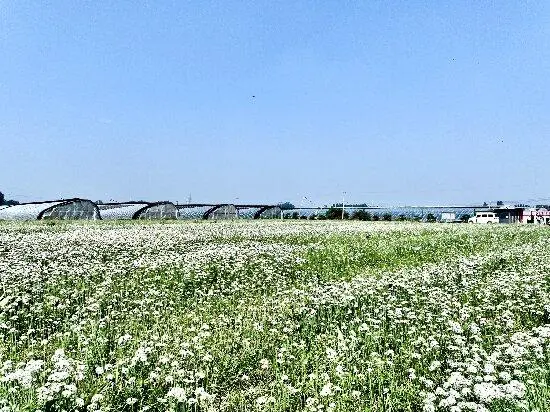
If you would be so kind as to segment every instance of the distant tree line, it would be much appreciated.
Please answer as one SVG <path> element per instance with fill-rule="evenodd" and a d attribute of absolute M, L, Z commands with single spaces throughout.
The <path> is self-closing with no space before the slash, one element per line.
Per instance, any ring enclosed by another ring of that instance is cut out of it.
<path fill-rule="evenodd" d="M 376 207 L 365 203 L 361 203 L 359 204 L 345 204 L 346 207 L 361 208 L 367 208 Z M 335 203 L 330 207 L 341 208 L 342 208 L 342 203 Z"/>
<path fill-rule="evenodd" d="M 21 203 L 15 200 L 6 200 L 5 196 L 1 191 L 0 194 L 0 206 L 6 205 L 10 206 L 19 204 Z"/>
<path fill-rule="evenodd" d="M 281 209 L 282 210 L 288 210 L 293 209 L 295 208 L 294 204 L 291 203 L 287 201 L 288 202 L 279 203 L 278 205 Z"/>
<path fill-rule="evenodd" d="M 149 203 L 148 201 L 142 200 L 132 200 L 123 202 L 121 203 Z M 98 200 L 94 202 L 98 205 L 100 205 L 108 203 L 119 203 L 114 201 L 106 202 L 105 202 L 101 200 Z"/>

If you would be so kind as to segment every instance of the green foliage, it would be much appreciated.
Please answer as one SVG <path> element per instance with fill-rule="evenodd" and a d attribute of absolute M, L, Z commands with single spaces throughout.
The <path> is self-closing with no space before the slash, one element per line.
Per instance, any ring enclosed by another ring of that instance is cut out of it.
<path fill-rule="evenodd" d="M 281 209 L 282 210 L 287 210 L 294 209 L 295 207 L 293 204 L 287 201 L 279 204 L 278 205 Z"/>
<path fill-rule="evenodd" d="M 372 219 L 372 215 L 368 212 L 364 210 L 360 209 L 356 210 L 354 210 L 351 216 L 351 219 L 365 221 L 369 221 Z"/>
<path fill-rule="evenodd" d="M 11 206 L 20 204 L 21 203 L 15 200 L 7 200 L 2 192 L 0 192 L 0 206 L 2 205 L 6 205 Z"/>
<path fill-rule="evenodd" d="M 371 205 L 364 203 L 351 203 L 349 204 L 345 204 L 346 207 L 361 208 L 367 208 L 372 207 Z M 332 207 L 341 208 L 342 208 L 342 203 L 336 203 L 332 204 Z"/>
<path fill-rule="evenodd" d="M 391 213 L 384 213 L 382 217 L 384 221 L 391 221 L 392 219 L 392 217 Z"/>
<path fill-rule="evenodd" d="M 342 219 L 342 208 L 330 207 L 325 214 L 326 218 L 330 220 L 333 220 Z M 346 211 L 344 211 L 344 219 L 348 219 L 350 214 Z"/>
<path fill-rule="evenodd" d="M 431 223 L 436 222 L 436 217 L 432 213 L 428 213 L 426 217 L 426 221 Z"/>
<path fill-rule="evenodd" d="M 463 214 L 462 216 L 461 214 L 460 221 L 466 223 L 468 222 L 468 220 L 472 217 L 469 214 Z"/>

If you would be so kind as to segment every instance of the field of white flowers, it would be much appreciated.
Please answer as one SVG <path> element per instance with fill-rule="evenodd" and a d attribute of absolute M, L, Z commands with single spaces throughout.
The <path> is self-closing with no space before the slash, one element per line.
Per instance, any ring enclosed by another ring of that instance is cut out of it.
<path fill-rule="evenodd" d="M 238 222 L 88 223 L 37 222 L 25 223 L 0 222 L 0 411 L 298 411 L 549 411 L 550 402 L 550 229 L 543 227 L 316 221 L 242 221 Z"/>

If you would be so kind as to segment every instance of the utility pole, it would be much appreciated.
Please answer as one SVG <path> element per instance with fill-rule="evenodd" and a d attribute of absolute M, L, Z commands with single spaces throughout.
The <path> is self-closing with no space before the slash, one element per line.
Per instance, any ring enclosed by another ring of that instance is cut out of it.
<path fill-rule="evenodd" d="M 342 214 L 341 219 L 344 220 L 344 214 L 345 196 L 346 192 L 344 190 L 342 193 Z"/>

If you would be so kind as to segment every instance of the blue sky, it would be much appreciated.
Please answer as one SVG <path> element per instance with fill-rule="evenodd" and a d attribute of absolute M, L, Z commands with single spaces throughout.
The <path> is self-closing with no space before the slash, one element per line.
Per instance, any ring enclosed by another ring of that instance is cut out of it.
<path fill-rule="evenodd" d="M 529 200 L 550 198 L 550 182 L 547 165 L 550 153 L 550 2 L 458 2 L 236 1 L 183 1 L 52 2 L 3 0 L 0 9 L 0 189 L 10 198 L 26 201 L 78 196 L 95 200 L 166 199 L 185 202 L 190 193 L 194 202 L 275 202 L 287 200 L 306 205 L 338 202 L 344 190 L 348 201 L 376 204 L 431 204 L 476 203 L 486 200 Z"/>

